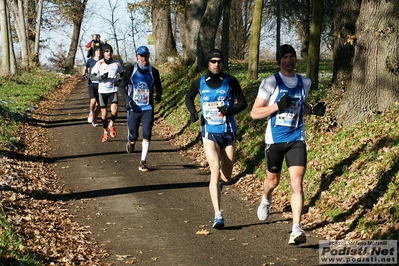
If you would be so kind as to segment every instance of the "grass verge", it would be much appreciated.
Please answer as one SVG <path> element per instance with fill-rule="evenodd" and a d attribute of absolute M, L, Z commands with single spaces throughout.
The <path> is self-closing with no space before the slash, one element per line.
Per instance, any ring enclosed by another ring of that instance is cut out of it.
<path fill-rule="evenodd" d="M 31 111 L 35 108 L 35 104 L 52 92 L 63 82 L 63 76 L 53 73 L 41 72 L 26 72 L 11 78 L 0 78 L 0 123 L 2 126 L 0 129 L 0 152 L 2 156 L 7 156 L 8 151 L 12 150 L 20 144 L 16 134 L 20 125 L 27 120 Z M 30 253 L 25 244 L 22 238 L 13 232 L 11 217 L 7 217 L 4 213 L 2 204 L 0 204 L 0 265 L 44 265 L 35 255 Z M 0 179 L 0 199 L 1 197 L 1 191 L 8 177 L 2 177 L 6 179 Z M 0 159 L 0 167 L 7 167 L 5 160 Z"/>

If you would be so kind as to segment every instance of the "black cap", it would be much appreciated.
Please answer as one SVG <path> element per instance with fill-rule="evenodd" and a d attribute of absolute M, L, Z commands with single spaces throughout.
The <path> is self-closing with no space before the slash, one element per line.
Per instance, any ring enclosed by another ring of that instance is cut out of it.
<path fill-rule="evenodd" d="M 291 46 L 287 44 L 284 44 L 279 47 L 276 54 L 276 60 L 278 65 L 280 65 L 281 60 L 283 56 L 289 53 L 294 54 L 296 58 L 296 53 L 295 49 Z"/>
<path fill-rule="evenodd" d="M 207 61 L 208 61 L 213 58 L 221 58 L 219 59 L 223 60 L 223 54 L 220 50 L 216 49 L 213 49 L 209 51 L 207 55 Z"/>
<path fill-rule="evenodd" d="M 113 52 L 112 46 L 108 44 L 105 44 L 103 47 L 103 52 L 106 50 L 111 50 L 109 51 Z"/>

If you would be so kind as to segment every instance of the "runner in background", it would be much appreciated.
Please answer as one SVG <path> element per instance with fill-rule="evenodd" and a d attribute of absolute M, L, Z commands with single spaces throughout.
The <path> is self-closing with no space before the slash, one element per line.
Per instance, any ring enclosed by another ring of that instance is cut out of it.
<path fill-rule="evenodd" d="M 126 70 L 126 74 L 122 80 L 119 87 L 119 91 L 123 95 L 127 112 L 127 122 L 128 132 L 126 148 L 127 153 L 132 154 L 135 148 L 135 144 L 139 136 L 138 132 L 141 122 L 142 126 L 142 133 L 143 137 L 141 158 L 138 169 L 143 172 L 147 172 L 150 170 L 146 160 L 148 153 L 152 136 L 152 131 L 154 119 L 154 100 L 158 103 L 161 101 L 162 91 L 163 90 L 160 77 L 159 71 L 149 63 L 150 52 L 146 46 L 140 46 L 136 51 L 138 62 Z"/>
<path fill-rule="evenodd" d="M 98 87 L 99 81 L 92 81 L 90 78 L 92 70 L 92 69 L 97 62 L 98 61 L 103 58 L 102 57 L 103 53 L 102 52 L 102 47 L 100 46 L 95 46 L 94 49 L 94 56 L 88 60 L 87 61 L 85 66 L 83 69 L 83 80 L 89 79 L 88 80 L 88 88 L 90 100 L 89 109 L 89 113 L 87 121 L 93 125 L 94 127 L 98 125 L 97 118 L 100 112 L 99 100 Z"/>
<path fill-rule="evenodd" d="M 104 58 L 98 61 L 95 65 L 92 70 L 91 79 L 93 81 L 99 81 L 98 89 L 99 95 L 99 101 L 101 109 L 101 114 L 102 122 L 104 133 L 102 138 L 102 142 L 107 142 L 109 139 L 108 132 L 109 130 L 109 135 L 113 138 L 115 138 L 117 134 L 114 124 L 118 114 L 118 84 L 119 80 L 123 77 L 124 73 L 121 63 L 117 60 L 112 58 L 113 53 L 113 49 L 109 44 L 105 44 L 103 47 Z M 110 101 L 111 107 L 111 118 L 108 124 L 107 111 L 107 106 Z"/>

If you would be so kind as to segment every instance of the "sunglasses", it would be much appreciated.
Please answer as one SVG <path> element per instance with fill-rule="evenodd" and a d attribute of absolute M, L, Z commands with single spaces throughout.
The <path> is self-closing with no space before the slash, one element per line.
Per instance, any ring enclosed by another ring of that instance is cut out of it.
<path fill-rule="evenodd" d="M 218 64 L 222 63 L 222 60 L 208 60 L 213 64 L 220 63 Z"/>
<path fill-rule="evenodd" d="M 103 51 L 106 53 L 111 53 L 113 51 L 106 49 L 108 50 Z"/>

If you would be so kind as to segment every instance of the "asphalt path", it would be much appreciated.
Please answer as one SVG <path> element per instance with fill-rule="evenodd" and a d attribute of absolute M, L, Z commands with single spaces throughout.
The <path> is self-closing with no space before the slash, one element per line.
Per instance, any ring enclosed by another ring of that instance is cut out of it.
<path fill-rule="evenodd" d="M 292 220 L 283 217 L 281 213 L 272 212 L 267 222 L 259 222 L 256 213 L 257 206 L 241 199 L 246 196 L 236 190 L 233 185 L 224 186 L 222 198 L 222 206 L 226 227 L 222 230 L 213 229 L 212 224 L 214 215 L 208 189 L 209 174 L 198 170 L 196 163 L 183 156 L 165 140 L 156 135 L 156 126 L 147 161 L 151 172 L 142 172 L 138 170 L 141 152 L 141 138 L 136 144 L 136 151 L 132 154 L 126 153 L 125 146 L 127 141 L 126 112 L 121 104 L 116 124 L 117 136 L 106 143 L 101 142 L 102 128 L 87 123 L 89 99 L 86 83 L 80 82 L 65 100 L 52 110 L 49 124 L 52 149 L 51 155 L 55 162 L 55 170 L 60 179 L 60 185 L 69 190 L 70 194 L 63 195 L 68 199 L 69 211 L 74 214 L 78 223 L 91 231 L 91 240 L 96 241 L 111 255 L 107 258 L 102 259 L 100 265 L 188 265 L 192 266 L 235 265 L 318 265 L 318 237 L 311 232 L 307 232 L 307 243 L 296 246 L 287 245 Z M 209 232 L 209 234 L 197 234 L 200 232 Z"/>

